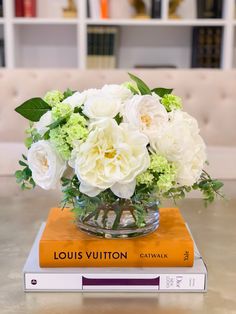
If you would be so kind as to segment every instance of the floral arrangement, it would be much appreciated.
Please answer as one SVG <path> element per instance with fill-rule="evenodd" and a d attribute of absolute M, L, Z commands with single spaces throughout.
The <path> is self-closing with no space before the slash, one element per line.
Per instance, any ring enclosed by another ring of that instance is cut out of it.
<path fill-rule="evenodd" d="M 31 122 L 26 132 L 27 136 L 25 143 L 28 149 L 28 154 L 19 162 L 23 169 L 15 172 L 17 181 L 23 189 L 28 189 L 37 185 L 46 190 L 56 188 L 61 183 L 64 194 L 63 206 L 71 205 L 76 213 L 84 216 L 88 213 L 94 213 L 101 203 L 112 204 L 118 202 L 128 202 L 133 205 L 135 218 L 137 225 L 141 226 L 145 218 L 146 213 L 145 206 L 149 203 L 166 198 L 180 199 L 193 189 L 198 189 L 202 192 L 206 203 L 212 202 L 217 194 L 221 196 L 220 189 L 223 184 L 217 180 L 213 180 L 204 169 L 207 159 L 204 141 L 200 135 L 197 121 L 183 110 L 181 98 L 171 93 L 173 89 L 159 88 L 150 89 L 141 79 L 129 73 L 132 81 L 119 85 L 106 85 L 99 89 L 89 89 L 82 92 L 68 90 L 63 93 L 59 91 L 50 91 L 42 98 L 33 98 L 24 103 L 15 110 Z"/>

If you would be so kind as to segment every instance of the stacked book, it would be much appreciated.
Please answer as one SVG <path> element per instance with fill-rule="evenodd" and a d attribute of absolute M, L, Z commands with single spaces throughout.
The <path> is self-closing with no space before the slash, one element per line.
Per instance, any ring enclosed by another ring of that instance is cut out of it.
<path fill-rule="evenodd" d="M 0 39 L 0 67 L 4 67 L 5 65 L 5 59 L 4 44 L 4 39 Z"/>
<path fill-rule="evenodd" d="M 89 26 L 88 29 L 87 53 L 87 68 L 116 68 L 116 51 L 117 41 L 118 27 L 93 26 Z"/>
<path fill-rule="evenodd" d="M 220 68 L 221 64 L 221 58 L 222 36 L 223 32 L 222 27 L 211 27 L 193 27 L 192 48 L 192 68 Z"/>
<path fill-rule="evenodd" d="M 23 270 L 24 274 L 24 291 L 134 291 L 157 292 L 204 292 L 207 288 L 207 270 L 183 218 L 178 208 L 160 208 L 160 226 L 155 232 L 143 237 L 123 239 L 107 239 L 95 238 L 80 231 L 73 222 L 73 213 L 68 209 L 62 210 L 54 207 L 50 212 L 47 222 L 42 225 L 37 236 Z"/>

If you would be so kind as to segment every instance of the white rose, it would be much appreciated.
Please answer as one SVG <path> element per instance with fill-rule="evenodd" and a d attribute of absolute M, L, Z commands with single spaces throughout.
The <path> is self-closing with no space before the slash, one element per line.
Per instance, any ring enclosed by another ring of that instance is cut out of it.
<path fill-rule="evenodd" d="M 203 169 L 206 158 L 206 149 L 205 144 L 199 133 L 198 125 L 196 119 L 195 119 L 185 112 L 177 110 L 169 113 L 169 121 L 156 135 L 151 142 L 151 146 L 154 151 L 163 155 L 170 161 L 174 162 L 177 168 L 177 182 L 181 185 L 193 185 L 199 178 Z"/>
<path fill-rule="evenodd" d="M 42 115 L 39 121 L 34 124 L 34 126 L 39 134 L 42 136 L 50 129 L 47 126 L 53 123 L 52 113 L 51 111 L 47 111 L 44 115 Z"/>
<path fill-rule="evenodd" d="M 92 129 L 85 143 L 81 144 L 76 152 L 76 158 L 74 164 L 75 172 L 81 183 L 80 187 L 80 191 L 92 197 L 109 188 L 119 197 L 124 198 L 130 198 L 134 193 L 136 182 L 135 180 L 136 176 L 147 169 L 150 163 L 149 156 L 146 146 L 148 144 L 148 140 L 146 136 L 138 131 L 132 128 L 127 124 L 118 125 L 114 119 L 104 119 L 94 123 L 91 127 Z"/>
<path fill-rule="evenodd" d="M 28 152 L 28 163 L 29 167 L 32 172 L 32 177 L 36 184 L 45 190 L 52 189 L 56 188 L 66 168 L 66 164 L 60 157 L 56 152 L 52 146 L 49 141 L 42 140 L 32 144 Z"/>
<path fill-rule="evenodd" d="M 133 126 L 137 128 L 142 132 L 147 135 L 150 141 L 154 137 L 158 131 L 158 129 L 168 122 L 168 114 L 165 108 L 156 97 L 149 95 L 145 95 L 143 96 L 139 95 L 135 95 L 132 99 L 127 101 L 125 104 L 124 111 L 123 115 L 125 120 Z"/>
<path fill-rule="evenodd" d="M 118 99 L 113 97 L 108 94 L 106 94 L 101 91 L 95 95 L 89 96 L 85 102 L 84 105 L 83 113 L 88 117 L 95 120 L 98 119 L 108 118 L 112 118 L 116 116 L 119 112 L 121 107 L 121 101 Z"/>
<path fill-rule="evenodd" d="M 110 85 L 104 85 L 101 91 L 108 95 L 109 95 L 114 98 L 119 99 L 122 103 L 133 96 L 132 92 L 129 89 L 122 85 L 112 84 Z"/>
<path fill-rule="evenodd" d="M 93 95 L 97 94 L 99 90 L 97 89 L 89 89 L 82 92 L 83 93 L 77 92 L 76 92 L 71 96 L 67 97 L 62 103 L 65 103 L 71 106 L 72 110 L 73 109 L 76 107 L 81 107 L 85 102 L 88 97 Z"/>

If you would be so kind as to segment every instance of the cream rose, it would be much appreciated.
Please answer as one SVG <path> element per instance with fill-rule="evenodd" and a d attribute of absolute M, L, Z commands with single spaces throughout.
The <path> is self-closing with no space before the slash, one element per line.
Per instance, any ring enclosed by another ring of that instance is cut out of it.
<path fill-rule="evenodd" d="M 88 97 L 84 104 L 84 106 L 83 113 L 88 117 L 93 120 L 107 118 L 112 118 L 116 116 L 119 112 L 121 108 L 121 101 L 117 98 L 111 96 L 100 91 L 101 92 L 94 95 Z"/>
<path fill-rule="evenodd" d="M 80 107 L 84 104 L 88 97 L 95 95 L 100 91 L 97 89 L 89 89 L 82 92 L 83 93 L 77 92 L 76 92 L 71 96 L 67 97 L 64 101 L 63 99 L 63 103 L 65 103 L 71 106 L 72 110 L 73 109 L 76 107 Z"/>
<path fill-rule="evenodd" d="M 193 185 L 199 178 L 203 169 L 206 158 L 206 149 L 204 141 L 199 134 L 199 130 L 197 122 L 195 119 L 185 112 L 177 110 L 169 113 L 169 121 L 156 135 L 151 144 L 152 149 L 156 152 L 161 154 L 169 160 L 174 162 L 177 168 L 177 182 L 181 185 Z"/>
<path fill-rule="evenodd" d="M 119 197 L 124 198 L 130 198 L 134 193 L 136 182 L 135 180 L 136 176 L 147 169 L 149 165 L 149 155 L 146 147 L 148 140 L 145 135 L 134 129 L 127 124 L 118 125 L 114 119 L 103 119 L 91 125 L 91 131 L 85 143 L 81 144 L 76 152 L 76 157 L 74 163 L 75 172 L 81 183 L 80 187 L 80 191 L 92 197 L 109 188 Z"/>
<path fill-rule="evenodd" d="M 118 99 L 123 103 L 124 102 L 128 99 L 132 98 L 133 94 L 132 93 L 129 89 L 122 85 L 112 84 L 108 85 L 104 85 L 102 89 L 100 90 L 104 93 L 111 96 L 112 97 Z"/>
<path fill-rule="evenodd" d="M 148 136 L 150 141 L 157 133 L 159 128 L 166 124 L 168 120 L 168 113 L 164 107 L 157 98 L 151 95 L 145 95 L 143 96 L 139 95 L 135 95 L 132 99 L 127 101 L 125 104 L 124 111 L 123 115 L 125 120 L 132 125 Z"/>
<path fill-rule="evenodd" d="M 34 126 L 39 134 L 42 136 L 50 129 L 47 126 L 53 123 L 52 112 L 50 111 L 52 110 L 48 111 L 43 115 L 41 117 L 39 121 L 34 124 Z"/>
<path fill-rule="evenodd" d="M 42 140 L 32 144 L 28 152 L 28 163 L 29 167 L 32 172 L 32 177 L 36 184 L 42 188 L 46 190 L 52 189 L 56 188 L 62 175 L 66 168 L 66 163 L 61 159 L 52 146 L 49 141 Z"/>

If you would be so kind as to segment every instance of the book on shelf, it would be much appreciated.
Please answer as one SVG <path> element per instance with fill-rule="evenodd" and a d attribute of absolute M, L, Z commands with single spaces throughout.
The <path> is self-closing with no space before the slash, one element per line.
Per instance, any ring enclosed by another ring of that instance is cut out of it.
<path fill-rule="evenodd" d="M 88 26 L 87 45 L 87 68 L 116 68 L 116 49 L 118 29 L 117 27 L 99 26 Z"/>
<path fill-rule="evenodd" d="M 3 17 L 3 0 L 0 0 L 0 17 Z"/>
<path fill-rule="evenodd" d="M 109 1 L 107 0 L 87 0 L 87 16 L 88 18 L 97 19 L 105 19 L 109 18 Z"/>
<path fill-rule="evenodd" d="M 161 0 L 152 0 L 151 3 L 151 18 L 161 18 Z"/>
<path fill-rule="evenodd" d="M 0 67 L 5 67 L 5 59 L 4 44 L 4 39 L 0 39 Z"/>
<path fill-rule="evenodd" d="M 204 26 L 202 27 L 194 27 L 192 37 L 192 68 L 220 68 L 221 64 L 221 56 L 222 36 L 223 32 L 222 27 L 214 26 L 209 27 Z"/>
<path fill-rule="evenodd" d="M 24 17 L 24 0 L 15 0 L 15 17 Z"/>
<path fill-rule="evenodd" d="M 221 0 L 197 0 L 197 14 L 198 18 L 222 18 L 223 6 L 223 1 Z"/>
<path fill-rule="evenodd" d="M 15 16 L 18 17 L 36 17 L 36 0 L 15 0 Z"/>
<path fill-rule="evenodd" d="M 194 262 L 192 267 L 169 267 L 151 268 L 147 267 L 125 268 L 110 267 L 102 268 L 79 268 L 40 268 L 39 261 L 39 243 L 46 223 L 42 224 L 24 267 L 23 271 L 24 281 L 24 289 L 26 292 L 49 291 L 79 291 L 86 292 L 97 291 L 115 292 L 119 291 L 140 292 L 207 292 L 207 271 L 206 266 L 195 244 L 194 245 Z"/>
<path fill-rule="evenodd" d="M 50 210 L 45 229 L 40 240 L 39 251 L 41 267 L 138 267 L 142 266 L 149 267 L 190 267 L 193 265 L 194 255 L 193 241 L 182 216 L 178 208 L 160 208 L 160 225 L 156 231 L 144 237 L 121 239 L 102 239 L 91 236 L 79 230 L 74 222 L 73 224 L 74 216 L 70 209 L 64 209 L 54 208 Z"/>

